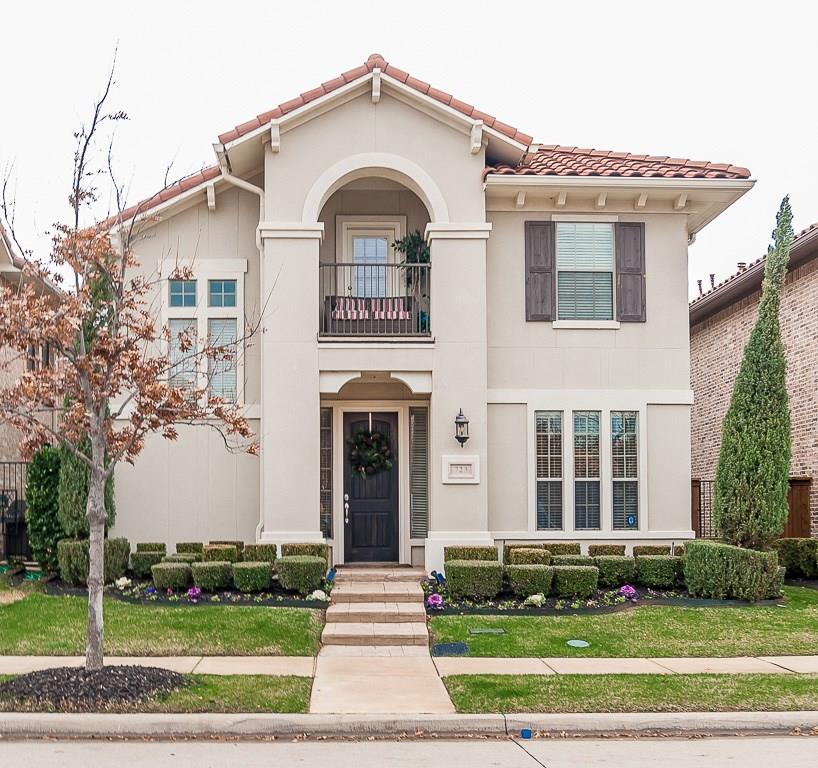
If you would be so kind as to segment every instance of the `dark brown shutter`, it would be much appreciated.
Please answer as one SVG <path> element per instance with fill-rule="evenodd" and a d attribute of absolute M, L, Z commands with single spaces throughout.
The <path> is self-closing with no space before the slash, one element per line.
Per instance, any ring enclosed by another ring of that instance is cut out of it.
<path fill-rule="evenodd" d="M 525 292 L 527 321 L 551 321 L 555 319 L 555 286 L 556 280 L 554 224 L 550 222 L 527 221 L 525 225 L 525 261 L 526 271 Z"/>
<path fill-rule="evenodd" d="M 617 223 L 616 228 L 616 250 L 617 294 L 616 298 L 617 310 L 616 319 L 622 322 L 644 322 L 646 318 L 644 223 Z"/>

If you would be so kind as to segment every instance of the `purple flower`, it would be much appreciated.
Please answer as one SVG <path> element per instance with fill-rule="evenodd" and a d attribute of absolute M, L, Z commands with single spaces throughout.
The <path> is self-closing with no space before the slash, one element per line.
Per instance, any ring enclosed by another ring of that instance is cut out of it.
<path fill-rule="evenodd" d="M 170 596 L 174 594 L 174 592 L 172 588 L 168 587 L 166 590 L 166 595 Z"/>
<path fill-rule="evenodd" d="M 427 606 L 431 608 L 439 608 L 443 606 L 443 599 L 441 595 L 437 593 L 434 593 L 429 595 L 426 601 Z"/>
<path fill-rule="evenodd" d="M 190 601 L 195 602 L 201 597 L 202 591 L 198 586 L 194 586 L 189 588 L 187 592 L 187 596 Z"/>
<path fill-rule="evenodd" d="M 619 590 L 619 594 L 628 600 L 636 600 L 637 596 L 637 593 L 634 587 L 628 584 L 622 586 Z"/>
<path fill-rule="evenodd" d="M 145 589 L 145 594 L 148 595 L 152 595 L 156 593 L 156 590 L 154 586 L 150 586 Z"/>

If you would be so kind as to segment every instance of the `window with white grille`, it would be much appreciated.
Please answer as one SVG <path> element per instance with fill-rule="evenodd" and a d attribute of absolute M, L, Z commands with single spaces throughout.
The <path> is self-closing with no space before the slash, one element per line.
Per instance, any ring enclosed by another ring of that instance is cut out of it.
<path fill-rule="evenodd" d="M 599 530 L 601 526 L 600 486 L 601 482 L 600 465 L 600 411 L 575 411 L 573 415 L 574 467 L 574 514 L 575 530 Z"/>
<path fill-rule="evenodd" d="M 614 230 L 613 224 L 596 222 L 556 222 L 557 314 L 558 320 L 613 320 Z"/>
<path fill-rule="evenodd" d="M 211 346 L 214 350 L 214 356 L 208 358 L 208 369 L 209 391 L 212 396 L 220 397 L 229 402 L 237 402 L 237 320 L 233 318 L 209 318 L 208 323 L 208 334 Z"/>
<path fill-rule="evenodd" d="M 563 442 L 562 413 L 558 411 L 536 411 L 535 416 L 536 444 L 536 522 L 537 530 L 558 530 L 563 528 L 563 496 L 562 492 L 563 460 Z"/>
<path fill-rule="evenodd" d="M 612 488 L 613 492 L 613 528 L 621 530 L 637 529 L 639 525 L 638 454 L 638 420 L 636 411 L 611 411 Z"/>
<path fill-rule="evenodd" d="M 196 349 L 197 329 L 196 320 L 187 318 L 170 319 L 168 324 L 170 335 L 169 345 L 170 355 L 170 362 L 169 383 L 172 387 L 184 389 L 192 389 L 196 387 L 197 368 L 196 363 Z"/>

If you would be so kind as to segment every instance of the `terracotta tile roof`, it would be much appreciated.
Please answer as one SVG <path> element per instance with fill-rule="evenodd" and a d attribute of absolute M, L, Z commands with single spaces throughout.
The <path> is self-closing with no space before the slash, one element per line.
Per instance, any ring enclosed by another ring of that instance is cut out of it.
<path fill-rule="evenodd" d="M 534 138 L 500 121 L 496 117 L 478 110 L 473 106 L 457 99 L 448 93 L 439 90 L 390 64 L 378 53 L 369 56 L 364 64 L 347 71 L 315 88 L 301 94 L 295 98 L 281 104 L 218 136 L 220 144 L 226 144 L 243 136 L 282 116 L 342 87 L 346 84 L 370 73 L 376 68 L 380 69 L 383 73 L 471 118 L 482 120 L 485 125 L 524 145 L 530 145 Z"/>
<path fill-rule="evenodd" d="M 746 179 L 751 175 L 748 169 L 731 165 L 660 156 L 653 156 L 556 145 L 541 146 L 527 159 L 515 167 L 503 164 L 486 168 L 483 175 L 589 176 L 733 179 Z"/>

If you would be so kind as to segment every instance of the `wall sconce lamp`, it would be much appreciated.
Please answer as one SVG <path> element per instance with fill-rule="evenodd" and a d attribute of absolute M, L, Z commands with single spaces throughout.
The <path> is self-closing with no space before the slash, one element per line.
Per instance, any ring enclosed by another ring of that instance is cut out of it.
<path fill-rule="evenodd" d="M 469 421 L 463 412 L 462 407 L 455 419 L 455 438 L 463 448 L 469 437 Z"/>

